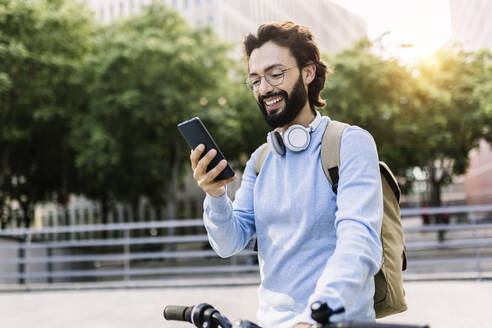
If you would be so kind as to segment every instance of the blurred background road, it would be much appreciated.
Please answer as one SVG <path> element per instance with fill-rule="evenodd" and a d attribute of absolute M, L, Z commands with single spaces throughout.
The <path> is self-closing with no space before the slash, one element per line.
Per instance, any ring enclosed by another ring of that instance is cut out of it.
<path fill-rule="evenodd" d="M 234 287 L 168 288 L 143 289 L 30 292 L 13 292 L 0 294 L 0 320 L 2 328 L 64 328 L 68 327 L 81 328 L 97 328 L 116 327 L 120 328 L 193 327 L 190 325 L 177 322 L 166 322 L 162 316 L 163 307 L 170 304 L 181 305 L 189 305 L 206 302 L 211 304 L 230 319 L 248 319 L 254 321 L 257 307 L 256 286 L 238 286 Z M 406 282 L 407 299 L 409 308 L 407 312 L 382 319 L 381 322 L 428 324 L 433 328 L 453 328 L 490 327 L 492 316 L 490 309 L 492 290 L 492 282 L 446 281 Z"/>

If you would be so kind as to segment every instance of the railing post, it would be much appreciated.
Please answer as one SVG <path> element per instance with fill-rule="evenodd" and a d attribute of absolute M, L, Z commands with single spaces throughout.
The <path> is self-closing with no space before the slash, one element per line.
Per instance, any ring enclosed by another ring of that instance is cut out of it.
<path fill-rule="evenodd" d="M 30 229 L 28 229 L 26 236 L 25 248 L 24 259 L 24 285 L 28 286 L 28 273 L 29 269 L 28 265 L 29 249 L 31 242 L 32 235 Z"/>
<path fill-rule="evenodd" d="M 51 259 L 53 255 L 52 252 L 53 251 L 51 247 L 47 246 L 46 248 L 46 252 L 48 259 L 47 266 L 47 270 L 49 275 L 47 278 L 47 282 L 51 284 L 52 282 L 53 284 L 53 264 L 52 259 Z"/>
<path fill-rule="evenodd" d="M 25 282 L 24 276 L 26 268 L 25 257 L 26 259 L 26 248 L 27 234 L 24 241 L 22 243 L 22 239 L 19 243 L 18 254 L 19 261 L 18 266 L 18 284 L 24 284 Z"/>
<path fill-rule="evenodd" d="M 76 226 L 76 224 L 73 211 L 69 210 L 69 208 L 65 208 L 65 215 L 67 219 L 67 222 L 69 226 L 74 227 Z M 69 237 L 69 239 L 73 241 L 73 240 L 77 239 L 75 237 L 75 232 L 70 232 Z"/>
<path fill-rule="evenodd" d="M 129 281 L 130 279 L 130 228 L 124 230 L 124 238 L 125 242 L 124 247 L 124 270 L 125 272 L 124 277 L 125 281 Z"/>
<path fill-rule="evenodd" d="M 476 245 L 475 248 L 476 269 L 477 273 L 477 280 L 481 280 L 482 279 L 481 270 L 481 262 L 480 247 Z M 473 236 L 474 240 L 478 240 L 476 217 L 472 214 L 470 220 L 473 226 Z"/>

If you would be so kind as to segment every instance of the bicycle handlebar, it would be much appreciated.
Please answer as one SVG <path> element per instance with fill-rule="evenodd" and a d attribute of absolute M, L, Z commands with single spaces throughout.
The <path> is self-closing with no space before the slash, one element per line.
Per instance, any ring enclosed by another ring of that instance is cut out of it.
<path fill-rule="evenodd" d="M 170 305 L 171 306 L 166 306 L 163 313 L 164 317 L 167 320 L 182 321 L 193 323 L 192 320 L 191 314 L 192 314 L 193 307 L 188 306 L 184 306 Z"/>
<path fill-rule="evenodd" d="M 165 307 L 163 313 L 165 320 L 183 321 L 188 322 L 200 328 L 216 328 L 220 327 L 225 328 L 262 328 L 259 326 L 246 320 L 239 321 L 232 325 L 227 318 L 223 317 L 219 312 L 210 305 L 205 303 L 204 303 L 193 306 L 184 306 L 170 305 Z M 345 321 L 343 322 L 337 322 L 326 324 L 316 324 L 311 327 L 313 328 L 429 328 L 429 325 L 417 325 L 395 324 L 369 322 Z"/>
<path fill-rule="evenodd" d="M 210 304 L 202 303 L 194 306 L 182 306 L 174 305 L 166 306 L 163 312 L 164 318 L 168 320 L 183 321 L 191 323 L 197 327 L 204 328 L 215 328 L 219 327 L 226 328 L 232 328 L 232 326 L 228 319 L 224 317 L 214 308 Z"/>

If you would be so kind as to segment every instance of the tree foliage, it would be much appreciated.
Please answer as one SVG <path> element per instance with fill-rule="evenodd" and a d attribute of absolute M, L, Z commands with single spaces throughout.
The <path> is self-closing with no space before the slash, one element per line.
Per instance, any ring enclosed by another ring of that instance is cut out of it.
<path fill-rule="evenodd" d="M 35 202 L 57 199 L 65 203 L 68 193 L 79 193 L 101 201 L 105 214 L 111 200 L 131 204 L 135 210 L 142 195 L 158 206 L 167 204 L 169 217 L 174 218 L 174 205 L 178 181 L 190 173 L 188 160 L 189 150 L 175 126 L 180 122 L 199 115 L 235 169 L 241 170 L 250 154 L 264 142 L 268 128 L 252 95 L 243 84 L 246 73 L 246 63 L 232 59 L 232 46 L 223 42 L 208 28 L 192 27 L 174 11 L 156 1 L 140 13 L 104 26 L 96 26 L 89 10 L 75 0 L 0 0 L 0 169 L 0 206 L 16 201 L 23 209 L 25 226 L 30 223 Z M 377 142 L 380 157 L 401 177 L 412 182 L 414 167 L 422 167 L 433 184 L 433 203 L 440 204 L 440 187 L 466 171 L 468 154 L 482 137 L 492 142 L 492 55 L 487 51 L 470 53 L 457 49 L 439 52 L 432 60 L 408 68 L 394 58 L 376 55 L 370 42 L 362 41 L 353 48 L 325 58 L 335 72 L 328 77 L 322 96 L 328 101 L 324 111 L 333 118 L 358 125 L 370 131 Z M 8 215 L 1 211 L 3 224 Z"/>
<path fill-rule="evenodd" d="M 69 192 L 69 184 L 74 181 L 73 153 L 70 149 L 67 137 L 73 112 L 80 106 L 81 74 L 84 68 L 82 60 L 91 47 L 91 36 L 93 24 L 90 12 L 76 2 L 60 0 L 0 0 L 0 123 L 2 127 L 0 131 L 0 206 L 5 205 L 7 201 L 17 201 L 23 209 L 25 225 L 29 224 L 35 202 L 52 198 L 54 193 L 61 195 Z M 7 218 L 2 214 L 2 223 Z"/>
<path fill-rule="evenodd" d="M 199 116 L 206 122 L 214 122 L 218 127 L 232 115 L 222 110 L 225 101 L 221 93 L 221 83 L 227 76 L 227 70 L 231 61 L 227 55 L 228 46 L 217 39 L 210 29 L 196 29 L 187 24 L 184 19 L 171 9 L 159 3 L 153 3 L 143 12 L 103 28 L 97 34 L 94 53 L 88 63 L 89 71 L 87 82 L 90 87 L 90 98 L 88 110 L 77 116 L 71 139 L 77 153 L 76 164 L 87 181 L 86 190 L 88 194 L 98 198 L 111 197 L 137 206 L 140 196 L 146 196 L 155 204 L 161 205 L 167 201 L 173 202 L 179 172 L 189 155 L 189 149 L 184 143 L 176 127 L 178 123 L 194 116 Z"/>
<path fill-rule="evenodd" d="M 475 53 L 471 53 L 460 50 L 443 50 L 427 61 L 423 61 L 413 67 L 402 65 L 398 60 L 374 55 L 371 42 L 363 41 L 355 47 L 327 59 L 335 71 L 329 79 L 323 93 L 327 101 L 327 109 L 333 118 L 359 125 L 372 133 L 378 145 L 380 158 L 388 163 L 400 177 L 405 177 L 409 183 L 414 180 L 413 167 L 421 167 L 426 171 L 434 187 L 431 201 L 433 205 L 440 205 L 440 187 L 452 181 L 452 176 L 464 173 L 468 165 L 468 155 L 470 150 L 478 146 L 478 142 L 482 137 L 490 140 L 491 102 L 490 74 L 492 65 L 490 52 L 486 51 Z"/>
<path fill-rule="evenodd" d="M 371 49 L 371 43 L 363 41 L 351 49 L 347 50 L 327 59 L 334 72 L 329 76 L 322 95 L 327 100 L 326 110 L 332 118 L 360 126 L 370 131 L 377 143 L 380 158 L 389 163 L 394 171 L 400 175 L 404 174 L 407 168 L 419 165 L 420 159 L 418 155 L 414 150 L 416 145 L 410 136 L 419 132 L 418 122 L 414 120 L 412 110 L 413 105 L 414 79 L 409 71 L 395 59 L 384 59 L 374 54 Z"/>

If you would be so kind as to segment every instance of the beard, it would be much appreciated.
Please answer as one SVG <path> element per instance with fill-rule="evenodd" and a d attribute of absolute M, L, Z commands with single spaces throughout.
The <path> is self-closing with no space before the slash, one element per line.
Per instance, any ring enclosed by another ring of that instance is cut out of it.
<path fill-rule="evenodd" d="M 269 125 L 274 129 L 288 124 L 296 118 L 306 103 L 307 99 L 307 93 L 304 87 L 302 76 L 300 76 L 292 91 L 290 97 L 289 96 L 286 91 L 281 90 L 264 96 L 260 96 L 257 103 L 268 125 Z M 265 106 L 264 99 L 268 98 L 273 96 L 282 96 L 285 102 L 285 108 L 277 110 L 273 113 L 268 113 Z"/>

